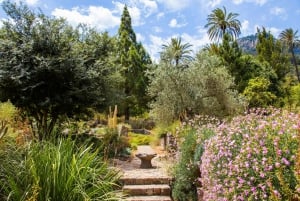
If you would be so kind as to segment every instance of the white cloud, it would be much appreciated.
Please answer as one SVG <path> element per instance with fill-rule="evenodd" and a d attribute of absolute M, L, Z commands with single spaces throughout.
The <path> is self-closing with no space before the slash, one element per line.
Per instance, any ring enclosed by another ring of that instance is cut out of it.
<path fill-rule="evenodd" d="M 242 35 L 249 35 L 250 34 L 249 29 L 249 21 L 248 20 L 244 20 L 241 24 L 241 31 Z"/>
<path fill-rule="evenodd" d="M 66 18 L 72 25 L 76 25 L 80 23 L 84 23 L 96 28 L 101 31 L 116 27 L 120 24 L 120 17 L 123 11 L 125 4 L 118 1 L 113 1 L 114 8 L 110 9 L 104 7 L 98 6 L 90 6 L 86 9 L 82 9 L 78 7 L 70 9 L 66 9 L 56 8 L 52 13 L 53 16 Z M 145 8 L 150 9 L 152 13 L 157 9 L 155 2 L 151 0 L 131 0 L 131 6 L 128 6 L 128 10 L 130 14 L 132 21 L 132 26 L 139 26 L 144 24 L 143 18 L 144 14 L 143 14 L 141 9 L 134 5 L 133 1 L 138 2 L 143 2 Z"/>
<path fill-rule="evenodd" d="M 22 2 L 22 1 L 26 3 L 26 4 L 30 6 L 34 6 L 38 4 L 39 2 L 39 0 L 12 0 L 15 2 Z M 1 3 L 5 0 L 0 0 L 0 4 Z"/>
<path fill-rule="evenodd" d="M 139 26 L 143 24 L 144 24 L 142 17 L 143 14 L 142 13 L 141 9 L 136 6 L 131 2 L 130 5 L 127 6 L 128 10 L 129 13 L 132 20 L 132 25 L 135 26 Z M 125 4 L 120 2 L 113 1 L 112 3 L 114 4 L 115 8 L 112 12 L 116 14 L 121 15 L 123 11 Z"/>
<path fill-rule="evenodd" d="M 197 34 L 191 37 L 191 39 L 194 39 L 189 41 L 188 41 L 191 45 L 192 43 L 196 51 L 198 51 L 198 50 L 203 48 L 206 45 L 211 43 L 211 39 L 210 41 L 209 36 L 207 33 L 207 29 L 200 27 L 198 27 Z"/>
<path fill-rule="evenodd" d="M 281 31 L 282 30 L 275 27 L 268 27 L 270 28 L 266 28 L 266 30 L 269 30 L 274 37 L 278 37 Z"/>
<path fill-rule="evenodd" d="M 243 0 L 233 0 L 231 1 L 235 4 L 239 4 L 243 3 Z"/>
<path fill-rule="evenodd" d="M 191 47 L 194 53 L 195 53 L 201 49 L 206 45 L 212 42 L 209 40 L 209 36 L 207 35 L 206 31 L 200 35 L 189 35 L 191 34 L 184 33 L 181 35 L 183 43 L 187 43 L 192 44 L 192 47 Z"/>
<path fill-rule="evenodd" d="M 273 15 L 280 16 L 280 18 L 285 19 L 287 19 L 287 14 L 285 9 L 280 7 L 273 7 L 272 9 L 271 7 L 270 13 Z"/>
<path fill-rule="evenodd" d="M 207 4 L 212 8 L 216 7 L 216 6 L 221 4 L 222 0 L 209 0 L 211 1 L 207 1 Z"/>
<path fill-rule="evenodd" d="M 199 28 L 197 34 L 193 35 L 187 34 L 189 33 L 185 33 L 178 35 L 174 35 L 163 38 L 159 36 L 151 35 L 149 36 L 150 42 L 149 44 L 143 44 L 149 54 L 154 62 L 158 62 L 160 58 L 160 53 L 162 50 L 162 45 L 164 44 L 168 44 L 168 42 L 172 40 L 170 39 L 176 37 L 181 37 L 182 39 L 182 43 L 187 43 L 192 44 L 191 50 L 192 49 L 194 53 L 195 53 L 201 49 L 206 45 L 210 43 L 209 37 L 206 32 L 207 32 L 207 30 L 202 28 Z"/>
<path fill-rule="evenodd" d="M 84 23 L 96 28 L 101 31 L 103 31 L 110 28 L 113 28 L 120 24 L 120 18 L 114 15 L 113 15 L 112 11 L 106 8 L 102 7 L 91 6 L 87 8 L 89 9 L 83 10 L 78 8 L 72 8 L 71 10 L 63 9 L 56 8 L 52 13 L 55 17 L 62 17 L 66 19 L 69 23 L 73 25 L 77 25 L 80 23 Z"/>
<path fill-rule="evenodd" d="M 261 6 L 265 4 L 265 2 L 266 4 L 268 0 L 233 0 L 231 1 L 235 4 L 250 3 L 254 3 Z"/>
<path fill-rule="evenodd" d="M 154 32 L 159 33 L 161 33 L 163 31 L 160 27 L 156 26 L 154 27 L 153 28 Z"/>
<path fill-rule="evenodd" d="M 151 0 L 130 0 L 129 3 L 130 6 L 134 7 L 138 7 L 142 10 L 144 15 L 146 16 L 144 17 L 147 17 L 151 15 L 156 12 L 157 12 L 158 8 L 158 6 L 156 2 L 157 1 Z"/>
<path fill-rule="evenodd" d="M 141 10 L 139 8 L 135 7 L 128 7 L 128 10 L 132 19 L 132 25 L 135 26 L 139 26 L 143 24 L 144 23 L 141 17 Z"/>
<path fill-rule="evenodd" d="M 190 5 L 191 1 L 192 0 L 157 0 L 157 1 L 165 6 L 168 10 L 175 11 L 181 10 L 185 8 L 189 5 Z"/>
<path fill-rule="evenodd" d="M 203 12 L 207 13 L 211 9 L 221 4 L 223 0 L 200 0 L 200 4 L 201 4 L 200 8 L 202 11 Z"/>
<path fill-rule="evenodd" d="M 141 34 L 140 33 L 136 33 L 136 38 L 138 42 L 144 42 L 145 41 L 145 37 Z"/>
<path fill-rule="evenodd" d="M 161 12 L 157 14 L 156 18 L 159 19 L 164 17 L 166 15 L 162 12 Z"/>
<path fill-rule="evenodd" d="M 28 5 L 32 6 L 37 4 L 39 0 L 27 0 L 25 1 Z"/>
<path fill-rule="evenodd" d="M 265 2 L 266 4 L 268 0 L 255 0 L 255 3 L 261 6 L 265 4 Z"/>
<path fill-rule="evenodd" d="M 160 55 L 158 54 L 161 52 L 161 48 L 163 44 L 165 44 L 167 40 L 166 40 L 161 37 L 153 35 L 150 35 L 150 44 L 143 44 L 145 48 L 151 57 L 152 60 L 157 63 L 159 60 Z"/>
<path fill-rule="evenodd" d="M 169 22 L 169 26 L 172 28 L 178 28 L 182 27 L 186 25 L 185 23 L 178 23 L 177 19 L 174 18 L 170 20 L 172 21 Z"/>
<path fill-rule="evenodd" d="M 123 11 L 125 4 L 120 2 L 114 1 L 112 1 L 112 3 L 115 7 L 113 11 L 111 11 L 115 14 L 121 15 Z"/>
<path fill-rule="evenodd" d="M 278 7 L 273 7 L 272 9 L 271 7 L 271 12 L 270 10 L 271 14 L 276 15 L 280 15 L 286 12 L 284 8 Z"/>
<path fill-rule="evenodd" d="M 177 27 L 178 25 L 177 20 L 173 18 L 169 23 L 169 26 L 173 28 L 173 27 Z"/>

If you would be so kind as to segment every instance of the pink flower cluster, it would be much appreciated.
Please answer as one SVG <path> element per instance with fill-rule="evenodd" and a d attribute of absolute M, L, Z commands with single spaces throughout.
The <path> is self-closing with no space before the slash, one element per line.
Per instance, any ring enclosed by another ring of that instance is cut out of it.
<path fill-rule="evenodd" d="M 296 114 L 274 109 L 256 109 L 245 115 L 236 117 L 229 122 L 214 127 L 215 135 L 205 142 L 205 150 L 201 158 L 201 164 L 200 166 L 201 176 L 200 180 L 203 186 L 204 200 L 209 201 L 223 201 L 228 200 L 232 201 L 255 200 L 272 200 L 271 197 L 281 200 L 288 200 L 288 194 L 296 191 L 297 181 L 294 170 L 295 160 L 295 156 L 298 148 L 297 135 L 297 126 L 299 119 Z"/>

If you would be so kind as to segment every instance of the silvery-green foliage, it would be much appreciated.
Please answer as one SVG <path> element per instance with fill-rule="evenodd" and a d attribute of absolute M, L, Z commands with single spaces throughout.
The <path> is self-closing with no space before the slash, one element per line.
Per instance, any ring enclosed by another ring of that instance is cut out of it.
<path fill-rule="evenodd" d="M 240 110 L 244 103 L 242 99 L 234 89 L 234 84 L 233 79 L 229 74 L 225 67 L 221 65 L 220 61 L 217 57 L 209 55 L 207 52 L 201 51 L 196 55 L 195 60 L 184 66 L 189 66 L 184 68 L 171 66 L 165 63 L 160 63 L 150 74 L 151 83 L 148 89 L 149 94 L 155 99 L 150 105 L 151 109 L 151 113 L 157 121 L 164 123 L 168 123 L 184 114 L 207 114 L 219 116 L 223 116 L 232 114 Z"/>

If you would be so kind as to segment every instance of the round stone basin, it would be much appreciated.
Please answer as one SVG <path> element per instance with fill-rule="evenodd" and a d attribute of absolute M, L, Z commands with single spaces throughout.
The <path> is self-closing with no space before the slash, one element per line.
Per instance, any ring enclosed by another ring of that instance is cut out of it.
<path fill-rule="evenodd" d="M 135 155 L 137 156 L 135 157 L 138 157 L 141 161 L 140 169 L 141 168 L 146 169 L 153 168 L 151 161 L 156 155 L 157 157 L 157 154 L 153 153 L 155 154 L 139 153 Z"/>

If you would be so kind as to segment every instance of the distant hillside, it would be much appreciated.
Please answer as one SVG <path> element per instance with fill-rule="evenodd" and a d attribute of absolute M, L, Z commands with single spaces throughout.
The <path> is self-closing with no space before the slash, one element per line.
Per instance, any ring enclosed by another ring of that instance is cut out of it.
<path fill-rule="evenodd" d="M 255 35 L 248 35 L 250 36 L 246 36 L 238 39 L 237 41 L 239 45 L 239 46 L 242 50 L 244 53 L 255 54 L 256 54 L 256 48 L 257 40 L 257 36 Z"/>
<path fill-rule="evenodd" d="M 257 40 L 257 36 L 255 35 L 248 35 L 250 36 L 246 36 L 238 39 L 237 41 L 239 45 L 239 46 L 242 50 L 245 53 L 252 54 L 256 54 L 256 48 Z M 299 47 L 295 49 L 295 53 L 299 55 L 300 55 L 300 47 Z"/>

